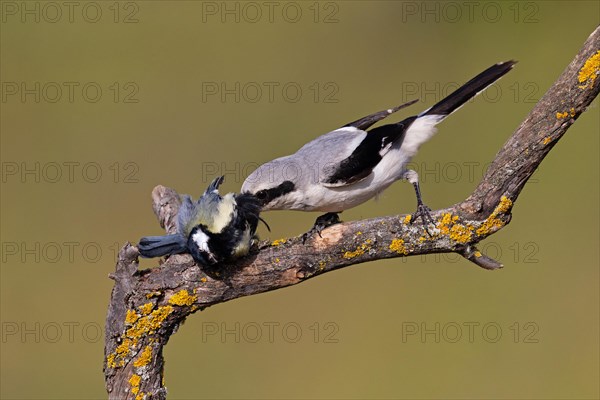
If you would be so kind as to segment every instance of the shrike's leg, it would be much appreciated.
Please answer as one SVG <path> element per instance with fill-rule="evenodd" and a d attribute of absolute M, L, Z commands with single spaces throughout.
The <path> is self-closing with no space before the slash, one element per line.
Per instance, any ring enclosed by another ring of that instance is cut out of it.
<path fill-rule="evenodd" d="M 341 212 L 329 212 L 322 215 L 317 218 L 315 222 L 313 227 L 307 232 L 303 234 L 302 238 L 304 243 L 308 237 L 313 236 L 316 232 L 321 238 L 321 231 L 330 226 L 340 223 L 341 221 L 338 214 Z"/>
<path fill-rule="evenodd" d="M 411 220 L 411 224 L 417 220 L 420 217 L 425 228 L 428 234 L 430 234 L 426 227 L 427 223 L 435 224 L 432 218 L 430 212 L 432 210 L 423 203 L 418 179 L 418 175 L 416 171 L 408 169 L 404 172 L 403 177 L 405 179 L 413 185 L 415 190 L 417 201 L 417 211 L 412 215 Z"/>

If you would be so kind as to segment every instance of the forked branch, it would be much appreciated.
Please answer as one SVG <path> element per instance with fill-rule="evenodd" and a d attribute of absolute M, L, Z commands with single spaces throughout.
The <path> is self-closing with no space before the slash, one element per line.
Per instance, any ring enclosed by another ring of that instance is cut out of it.
<path fill-rule="evenodd" d="M 188 255 L 173 255 L 158 268 L 138 271 L 137 249 L 127 243 L 120 251 L 115 273 L 110 275 L 115 281 L 107 316 L 104 370 L 107 390 L 111 399 L 166 398 L 166 390 L 163 384 L 163 347 L 188 315 L 209 306 L 237 298 L 297 284 L 318 275 L 354 264 L 388 258 L 455 251 L 484 269 L 496 269 L 502 265 L 477 251 L 476 244 L 510 223 L 512 207 L 525 184 L 547 154 L 597 96 L 600 86 L 600 28 L 596 28 L 578 54 L 501 149 L 480 184 L 466 200 L 451 207 L 433 212 L 436 227 L 429 237 L 419 224 L 410 225 L 409 216 L 401 215 L 349 222 L 332 226 L 303 244 L 300 237 L 264 244 L 234 265 L 221 265 L 218 272 L 203 271 Z M 154 210 L 166 232 L 173 232 L 180 197 L 173 190 L 160 186 L 153 190 Z"/>

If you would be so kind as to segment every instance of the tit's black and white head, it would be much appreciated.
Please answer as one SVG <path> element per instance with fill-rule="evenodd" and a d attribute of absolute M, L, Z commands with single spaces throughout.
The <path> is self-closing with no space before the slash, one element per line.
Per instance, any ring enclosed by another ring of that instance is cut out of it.
<path fill-rule="evenodd" d="M 178 229 L 182 236 L 187 237 L 187 246 L 189 252 L 197 262 L 206 265 L 212 265 L 228 259 L 244 256 L 249 252 L 259 219 L 260 205 L 256 197 L 245 194 L 236 195 L 231 192 L 221 197 L 218 192 L 218 187 L 223 181 L 222 177 L 215 180 L 197 202 L 193 202 L 189 196 L 184 197 L 178 216 Z"/>
<path fill-rule="evenodd" d="M 153 257 L 188 252 L 197 263 L 204 265 L 212 265 L 248 254 L 253 241 L 259 219 L 260 203 L 256 197 L 248 194 L 239 194 L 229 193 L 223 196 L 219 194 L 218 189 L 224 179 L 220 176 L 212 182 L 198 201 L 193 201 L 191 197 L 187 195 L 182 196 L 182 202 L 177 217 L 177 234 L 155 237 L 142 238 L 138 247 L 143 256 Z"/>

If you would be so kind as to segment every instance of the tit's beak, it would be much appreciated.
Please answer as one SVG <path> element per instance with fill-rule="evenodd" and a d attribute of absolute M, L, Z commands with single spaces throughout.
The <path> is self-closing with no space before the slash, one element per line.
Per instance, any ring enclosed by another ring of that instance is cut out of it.
<path fill-rule="evenodd" d="M 207 260 L 205 256 L 202 253 L 198 252 L 194 254 L 192 254 L 193 259 L 195 260 L 197 264 L 201 265 L 206 266 L 210 265 Z"/>

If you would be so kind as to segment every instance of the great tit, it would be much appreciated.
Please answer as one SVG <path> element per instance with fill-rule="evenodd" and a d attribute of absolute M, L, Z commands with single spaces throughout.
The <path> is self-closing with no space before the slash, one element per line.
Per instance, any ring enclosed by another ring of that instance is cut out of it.
<path fill-rule="evenodd" d="M 213 180 L 204 193 L 195 203 L 189 195 L 183 195 L 181 204 L 177 216 L 177 233 L 163 236 L 150 236 L 141 238 L 138 247 L 140 254 L 144 257 L 155 257 L 183 253 L 189 253 L 198 264 L 209 266 L 225 261 L 231 260 L 248 254 L 254 239 L 257 226 L 259 220 L 265 222 L 259 217 L 260 203 L 256 197 L 250 194 L 239 194 L 229 193 L 224 196 L 219 195 L 218 189 L 225 177 L 221 176 Z"/>

